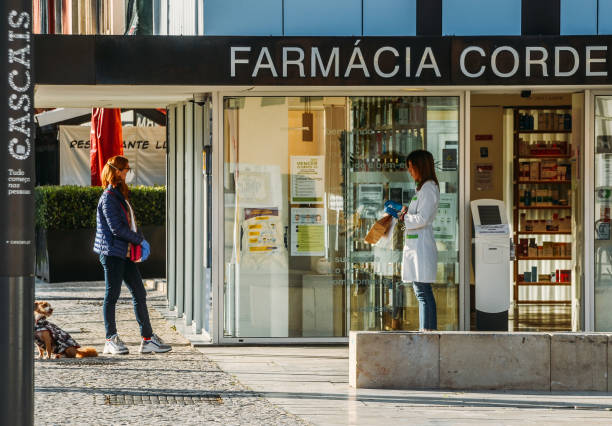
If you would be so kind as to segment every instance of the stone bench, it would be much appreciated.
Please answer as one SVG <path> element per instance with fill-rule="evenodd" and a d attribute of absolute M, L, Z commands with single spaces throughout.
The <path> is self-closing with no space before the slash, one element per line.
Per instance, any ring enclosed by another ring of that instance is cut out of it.
<path fill-rule="evenodd" d="M 519 333 L 497 332 L 357 332 L 350 332 L 349 343 L 349 385 L 357 388 L 412 389 L 511 390 L 562 391 L 595 391 L 612 392 L 612 383 L 608 374 L 608 365 L 612 369 L 612 335 L 597 333 Z"/>

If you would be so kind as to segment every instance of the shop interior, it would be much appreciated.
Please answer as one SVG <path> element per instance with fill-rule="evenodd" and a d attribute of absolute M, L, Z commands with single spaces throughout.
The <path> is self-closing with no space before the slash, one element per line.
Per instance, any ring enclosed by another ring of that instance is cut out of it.
<path fill-rule="evenodd" d="M 434 226 L 438 247 L 438 276 L 433 291 L 439 303 L 438 322 L 441 330 L 459 329 L 458 186 L 459 97 L 412 96 L 356 96 L 352 97 L 225 97 L 224 102 L 224 185 L 225 212 L 224 331 L 226 337 L 345 337 L 348 330 L 418 330 L 418 305 L 411 286 L 400 281 L 401 247 L 364 243 L 364 237 L 374 222 L 383 215 L 383 201 L 390 199 L 407 204 L 417 190 L 405 167 L 405 157 L 414 149 L 428 149 L 434 154 L 441 193 L 440 213 Z"/>
<path fill-rule="evenodd" d="M 504 201 L 515 251 L 509 278 L 510 303 L 508 315 L 508 329 L 512 331 L 579 331 L 583 323 L 583 311 L 584 290 L 579 278 L 583 272 L 584 219 L 583 214 L 584 201 L 583 186 L 584 172 L 581 168 L 584 146 L 584 93 L 535 93 L 523 91 L 519 93 L 498 93 L 472 94 L 470 116 L 470 167 L 471 199 L 495 199 Z M 476 321 L 475 308 L 474 268 L 472 268 L 471 287 L 471 328 L 475 330 L 480 328 Z M 497 276 L 491 276 L 490 280 L 499 280 Z"/>

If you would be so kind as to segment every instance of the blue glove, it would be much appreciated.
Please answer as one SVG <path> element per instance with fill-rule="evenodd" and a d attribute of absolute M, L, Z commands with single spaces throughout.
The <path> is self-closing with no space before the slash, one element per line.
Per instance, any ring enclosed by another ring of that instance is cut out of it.
<path fill-rule="evenodd" d="M 401 211 L 403 207 L 402 204 L 396 202 L 391 200 L 387 200 L 384 205 L 386 207 L 390 207 L 394 209 L 399 212 L 400 211 Z"/>
<path fill-rule="evenodd" d="M 391 207 L 392 206 L 388 206 L 384 208 L 385 213 L 387 213 L 397 219 L 398 219 L 398 211 Z"/>
<path fill-rule="evenodd" d="M 141 261 L 143 261 L 147 260 L 150 254 L 150 247 L 149 243 L 145 240 L 143 239 L 141 243 L 142 251 L 142 257 Z"/>

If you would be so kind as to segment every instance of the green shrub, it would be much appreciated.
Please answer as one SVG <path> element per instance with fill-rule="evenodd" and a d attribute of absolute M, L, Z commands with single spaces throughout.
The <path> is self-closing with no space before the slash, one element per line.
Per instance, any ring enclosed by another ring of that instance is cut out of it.
<path fill-rule="evenodd" d="M 39 228 L 60 230 L 96 228 L 96 212 L 98 201 L 102 192 L 102 187 L 58 186 L 40 186 L 35 188 L 36 216 L 36 224 Z M 165 208 L 166 190 L 164 186 L 152 187 L 138 186 L 131 188 L 131 202 L 139 226 L 154 225 L 165 225 Z"/>

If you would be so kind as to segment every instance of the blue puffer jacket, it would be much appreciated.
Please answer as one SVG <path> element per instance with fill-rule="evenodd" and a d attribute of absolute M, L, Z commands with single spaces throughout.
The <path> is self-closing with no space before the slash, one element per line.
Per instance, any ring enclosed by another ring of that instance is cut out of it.
<path fill-rule="evenodd" d="M 129 212 L 125 199 L 119 190 L 109 186 L 103 193 L 99 200 L 97 208 L 97 227 L 94 247 L 93 251 L 98 254 L 125 258 L 127 254 L 129 242 L 138 245 L 143 241 L 143 237 L 130 229 L 126 214 L 124 209 Z"/>

